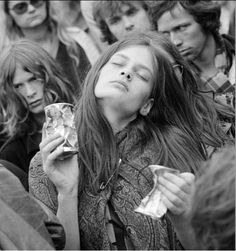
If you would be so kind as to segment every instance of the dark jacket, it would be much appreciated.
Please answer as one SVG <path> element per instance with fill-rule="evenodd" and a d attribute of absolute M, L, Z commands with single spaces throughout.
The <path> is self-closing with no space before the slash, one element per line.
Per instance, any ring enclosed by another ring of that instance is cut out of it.
<path fill-rule="evenodd" d="M 29 165 L 32 158 L 39 150 L 39 144 L 41 140 L 41 134 L 39 133 L 40 134 L 31 135 L 27 135 L 10 139 L 1 147 L 0 152 L 0 159 L 2 159 L 10 162 L 16 165 L 28 175 Z"/>

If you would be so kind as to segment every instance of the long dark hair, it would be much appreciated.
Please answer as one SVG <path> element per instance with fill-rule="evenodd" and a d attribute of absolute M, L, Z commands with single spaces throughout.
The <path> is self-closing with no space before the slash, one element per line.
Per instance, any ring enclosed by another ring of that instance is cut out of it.
<path fill-rule="evenodd" d="M 220 18 L 221 10 L 220 5 L 209 0 L 194 0 L 172 1 L 167 1 L 163 0 L 161 1 L 157 1 L 156 0 L 154 4 L 152 4 L 152 8 L 150 8 L 151 18 L 157 30 L 158 30 L 158 19 L 167 11 L 171 11 L 178 5 L 182 6 L 190 15 L 192 15 L 195 20 L 202 28 L 205 33 L 209 33 L 213 34 L 213 36 L 217 37 L 219 36 L 220 22 Z"/>
<path fill-rule="evenodd" d="M 219 147 L 224 143 L 225 137 L 218 127 L 217 119 L 217 115 L 215 111 L 204 97 L 199 94 L 197 88 L 197 83 L 191 70 L 188 65 L 182 58 L 174 46 L 162 35 L 152 32 L 148 32 L 144 34 L 135 34 L 113 44 L 100 58 L 90 71 L 86 79 L 83 91 L 82 96 L 77 105 L 76 114 L 76 123 L 78 135 L 79 149 L 79 164 L 81 172 L 81 177 L 80 184 L 82 189 L 85 179 L 93 193 L 97 191 L 101 180 L 107 180 L 117 167 L 118 159 L 118 151 L 112 129 L 107 120 L 104 116 L 98 104 L 94 91 L 100 72 L 103 67 L 116 52 L 133 45 L 142 45 L 147 47 L 153 56 L 154 71 L 153 88 L 150 96 L 155 100 L 152 108 L 147 116 L 138 115 L 136 119 L 131 124 L 140 140 L 143 149 L 149 142 L 154 140 L 157 148 L 157 163 L 161 164 L 182 170 L 196 171 L 201 161 L 207 159 L 206 144 L 212 146 Z M 178 69 L 173 66 L 173 63 L 180 66 L 182 75 Z"/>

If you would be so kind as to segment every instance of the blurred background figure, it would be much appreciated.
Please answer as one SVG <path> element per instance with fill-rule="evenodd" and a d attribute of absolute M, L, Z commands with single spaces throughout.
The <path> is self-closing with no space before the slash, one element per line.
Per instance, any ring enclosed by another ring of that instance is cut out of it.
<path fill-rule="evenodd" d="M 0 231 L 0 244 L 1 250 L 52 250 L 57 249 L 62 250 L 65 246 L 65 235 L 63 227 L 59 222 L 56 216 L 51 214 L 47 211 L 45 211 L 45 206 L 30 196 L 28 192 L 25 191 L 22 185 L 14 175 L 5 168 L 5 165 L 0 164 L 0 216 L 1 220 Z"/>
<path fill-rule="evenodd" d="M 58 16 L 59 14 L 62 18 L 60 19 L 64 20 L 64 22 L 68 23 L 69 26 L 76 26 L 86 32 L 88 31 L 88 26 L 82 14 L 81 9 L 81 1 L 79 0 L 55 0 L 51 1 L 50 2 L 54 9 Z"/>
<path fill-rule="evenodd" d="M 46 0 L 23 1 L 21 0 L 14 1 L 4 0 L 4 9 L 6 16 L 6 33 L 9 39 L 14 41 L 20 37 L 24 37 L 38 43 L 43 48 L 61 65 L 71 83 L 75 86 L 81 86 L 91 65 L 95 62 L 99 55 L 98 51 L 92 40 L 83 30 L 78 27 L 69 26 L 61 12 L 56 12 L 50 1 Z"/>
<path fill-rule="evenodd" d="M 94 42 L 95 40 L 98 47 L 101 52 L 105 50 L 106 49 L 108 45 L 107 43 L 102 41 L 101 39 L 102 35 L 101 31 L 98 25 L 95 20 L 94 11 L 94 6 L 96 5 L 97 1 L 90 1 L 84 0 L 86 1 L 80 1 L 80 4 L 81 12 L 88 26 L 89 32 L 89 34 L 94 38 Z"/>
<path fill-rule="evenodd" d="M 79 29 L 80 31 L 80 35 L 81 37 L 79 39 L 82 46 L 87 51 L 90 61 L 94 62 L 97 59 L 98 55 L 98 51 L 101 51 L 95 41 L 94 43 L 94 38 L 84 17 L 81 10 L 81 1 L 77 0 L 62 1 L 60 0 L 52 0 L 54 1 L 50 1 L 52 18 L 58 21 L 58 23 L 64 24 L 68 27 L 72 27 L 77 28 L 77 33 Z M 96 51 L 94 47 L 94 45 L 96 47 Z M 90 2 L 89 0 L 88 3 Z"/>
<path fill-rule="evenodd" d="M 94 39 L 101 52 L 105 50 L 108 46 L 108 44 L 107 43 L 102 41 L 101 39 L 102 35 L 101 31 L 98 25 L 95 20 L 94 12 L 94 8 L 97 2 L 98 1 L 91 1 L 84 0 L 80 1 L 81 12 L 88 26 L 89 32 L 89 33 Z"/>
<path fill-rule="evenodd" d="M 110 44 L 114 43 L 118 40 L 123 39 L 124 37 L 132 32 L 144 32 L 152 29 L 152 25 L 148 13 L 148 5 L 143 1 L 126 1 L 120 0 L 122 1 L 97 1 L 94 6 L 94 10 L 93 14 L 96 22 L 101 32 L 102 37 L 100 39 Z"/>
<path fill-rule="evenodd" d="M 0 150 L 0 159 L 6 160 L 16 165 L 28 175 L 29 162 L 34 155 L 39 149 L 39 145 L 42 135 L 42 127 L 45 120 L 44 107 L 49 104 L 61 102 L 74 103 L 75 99 L 73 87 L 63 73 L 62 69 L 48 53 L 36 43 L 29 40 L 18 40 L 4 48 L 0 56 L 0 130 L 1 140 L 4 140 L 3 145 Z"/>
<path fill-rule="evenodd" d="M 223 0 L 225 1 L 213 1 L 217 3 L 221 6 L 221 11 L 220 20 L 221 24 L 220 31 L 221 34 L 228 34 L 234 36 L 235 36 L 235 1 L 229 1 Z"/>
<path fill-rule="evenodd" d="M 235 156 L 235 147 L 229 147 L 224 149 L 220 152 L 214 155 L 212 159 L 207 163 L 203 167 L 204 174 L 197 180 L 192 199 L 192 207 L 190 215 L 192 225 L 195 231 L 197 240 L 203 250 L 235 250 L 235 173 L 236 169 Z"/>
<path fill-rule="evenodd" d="M 0 54 L 4 46 L 8 44 L 9 42 L 9 40 L 6 34 L 6 28 L 5 30 L 6 24 L 6 17 L 4 13 L 3 8 L 4 2 L 2 1 L 0 1 L 0 35 L 1 33 L 0 40 Z"/>

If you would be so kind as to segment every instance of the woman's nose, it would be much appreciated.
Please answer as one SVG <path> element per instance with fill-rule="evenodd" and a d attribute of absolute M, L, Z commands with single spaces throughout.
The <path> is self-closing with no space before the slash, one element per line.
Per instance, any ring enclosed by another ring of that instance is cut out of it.
<path fill-rule="evenodd" d="M 123 70 L 121 73 L 121 75 L 126 77 L 128 81 L 131 81 L 133 77 L 133 75 L 129 72 L 125 73 Z"/>

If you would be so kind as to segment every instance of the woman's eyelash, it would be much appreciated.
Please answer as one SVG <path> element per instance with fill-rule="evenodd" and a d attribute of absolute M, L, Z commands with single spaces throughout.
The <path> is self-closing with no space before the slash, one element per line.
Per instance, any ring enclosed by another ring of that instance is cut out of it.
<path fill-rule="evenodd" d="M 124 65 L 124 63 L 120 62 L 111 62 L 112 64 L 120 66 Z"/>
<path fill-rule="evenodd" d="M 148 81 L 148 78 L 145 77 L 139 74 L 137 74 L 142 80 L 147 81 Z"/>

